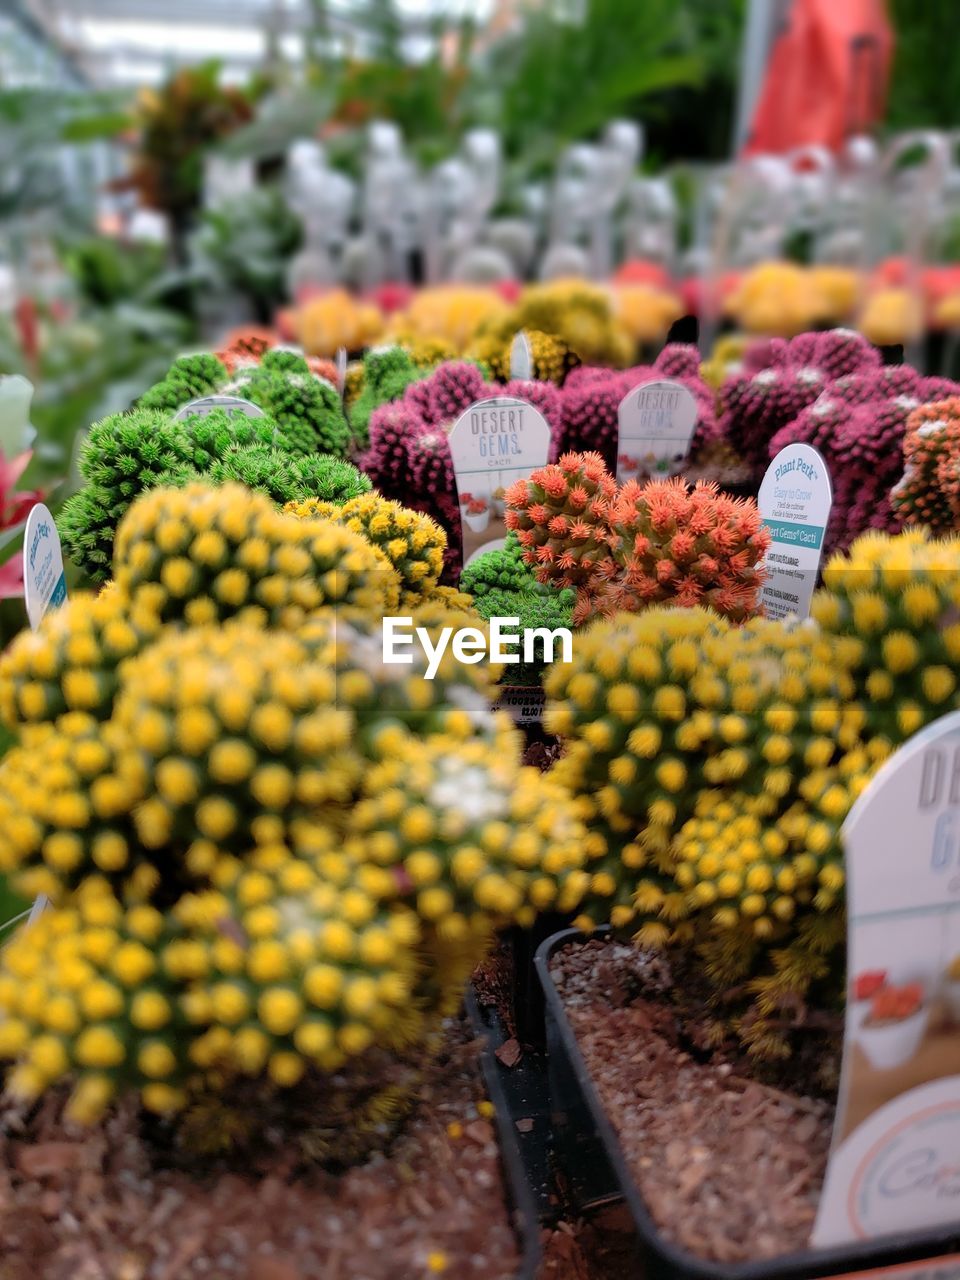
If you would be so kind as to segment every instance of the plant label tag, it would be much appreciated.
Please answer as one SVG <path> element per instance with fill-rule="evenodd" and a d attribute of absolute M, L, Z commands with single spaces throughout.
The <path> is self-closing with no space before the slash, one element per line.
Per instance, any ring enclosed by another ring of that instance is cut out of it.
<path fill-rule="evenodd" d="M 834 1277 L 834 1280 L 960 1280 L 960 1253 L 948 1256 L 930 1257 L 918 1262 L 894 1265 L 849 1273 Z"/>
<path fill-rule="evenodd" d="M 239 412 L 250 418 L 260 418 L 266 416 L 260 407 L 245 399 L 230 395 L 210 395 L 193 400 L 181 407 L 174 417 L 174 421 L 182 421 L 191 416 L 205 416 L 218 409 L 232 413 Z"/>
<path fill-rule="evenodd" d="M 521 330 L 516 334 L 511 346 L 510 359 L 510 373 L 511 379 L 528 381 L 533 379 L 533 358 L 529 340 L 525 332 Z"/>
<path fill-rule="evenodd" d="M 847 878 L 847 1000 L 840 1090 L 830 1157 L 812 1240 L 819 1247 L 954 1224 L 960 1217 L 960 794 L 960 712 L 952 712 L 913 737 L 886 762 L 851 809 L 842 830 Z"/>
<path fill-rule="evenodd" d="M 345 347 L 341 346 L 337 349 L 336 356 L 336 387 L 342 401 L 345 394 L 347 364 L 347 352 Z"/>
<path fill-rule="evenodd" d="M 792 444 L 780 451 L 768 467 L 760 487 L 757 500 L 760 514 L 771 535 L 771 543 L 764 562 L 766 579 L 761 589 L 761 607 L 766 618 L 781 619 L 791 615 L 807 618 L 819 570 L 825 533 L 832 505 L 832 488 L 828 468 L 818 451 L 805 444 Z"/>
<path fill-rule="evenodd" d="M 670 380 L 656 380 L 633 388 L 621 401 L 618 412 L 617 478 L 619 482 L 649 476 L 669 476 L 677 473 L 688 454 L 698 415 L 697 402 L 692 393 L 681 384 Z"/>
<path fill-rule="evenodd" d="M 465 565 L 481 552 L 502 547 L 507 535 L 505 520 L 505 494 L 510 485 L 546 465 L 550 446 L 550 428 L 541 413 L 528 402 L 512 397 L 497 397 L 474 403 L 455 422 L 448 436 L 456 480 L 462 531 L 463 560 Z"/>
<path fill-rule="evenodd" d="M 527 686 L 502 686 L 493 709 L 506 711 L 518 726 L 539 725 L 542 721 L 545 699 L 544 690 L 537 686 L 525 687 Z"/>
<path fill-rule="evenodd" d="M 23 571 L 25 604 L 31 628 L 36 630 L 47 610 L 63 604 L 67 596 L 61 545 L 54 519 L 46 506 L 38 503 L 32 507 L 25 524 L 23 551 Z"/>

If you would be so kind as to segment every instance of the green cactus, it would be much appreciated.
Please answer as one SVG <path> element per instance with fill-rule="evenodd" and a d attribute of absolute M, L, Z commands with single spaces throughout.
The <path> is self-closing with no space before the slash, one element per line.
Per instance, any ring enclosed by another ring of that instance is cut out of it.
<path fill-rule="evenodd" d="M 510 532 L 502 548 L 484 552 L 473 558 L 460 575 L 460 589 L 477 598 L 491 591 L 521 592 L 534 590 L 538 584 L 536 577 L 526 561 L 515 532 Z"/>
<path fill-rule="evenodd" d="M 198 472 L 206 472 L 231 449 L 253 447 L 272 448 L 277 438 L 277 424 L 268 416 L 253 419 L 237 409 L 217 408 L 208 413 L 188 415 L 179 422 L 190 441 L 193 449 L 191 461 Z"/>
<path fill-rule="evenodd" d="M 308 372 L 290 372 L 274 368 L 266 358 L 260 365 L 240 371 L 230 386 L 232 392 L 258 405 L 277 423 L 277 443 L 286 453 L 311 455 L 320 452 L 344 457 L 349 449 L 350 431 L 338 394 L 333 386 Z"/>
<path fill-rule="evenodd" d="M 349 419 L 356 446 L 362 449 L 369 446 L 369 422 L 372 412 L 382 404 L 399 399 L 410 384 L 423 376 L 407 352 L 400 346 L 373 348 L 365 354 L 363 361 L 363 387 L 349 409 Z"/>
<path fill-rule="evenodd" d="M 79 468 L 86 484 L 65 503 L 57 523 L 62 539 L 72 561 L 95 581 L 104 581 L 109 576 L 116 526 L 135 498 L 147 490 L 167 484 L 177 484 L 193 475 L 193 451 L 190 439 L 180 425 L 158 410 L 138 409 L 130 413 L 111 415 L 92 426 L 80 449 Z"/>
<path fill-rule="evenodd" d="M 227 369 L 217 357 L 208 352 L 179 357 L 173 364 L 163 379 L 152 387 L 140 397 L 137 407 L 171 413 L 193 400 L 221 391 L 227 379 Z"/>

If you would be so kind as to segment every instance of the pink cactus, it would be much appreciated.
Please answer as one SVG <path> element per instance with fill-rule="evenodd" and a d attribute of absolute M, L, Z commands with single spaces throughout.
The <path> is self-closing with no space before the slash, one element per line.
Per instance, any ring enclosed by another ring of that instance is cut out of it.
<path fill-rule="evenodd" d="M 856 373 L 844 375 L 834 380 L 830 385 L 831 394 L 851 404 L 860 404 L 879 399 L 886 399 L 900 395 L 915 396 L 919 398 L 921 379 L 915 369 L 908 365 L 885 366 L 874 373 Z"/>
<path fill-rule="evenodd" d="M 402 401 L 381 405 L 371 414 L 369 428 L 370 446 L 361 460 L 362 469 L 368 474 L 376 487 L 386 498 L 401 499 L 409 496 L 409 454 L 410 442 L 423 428 L 422 421 L 409 405 Z"/>
<path fill-rule="evenodd" d="M 473 403 L 491 393 L 491 387 L 485 381 L 478 367 L 464 361 L 453 361 L 440 364 L 431 376 L 423 381 L 428 399 L 428 412 L 424 419 L 430 424 L 448 423 L 456 419 Z"/>
<path fill-rule="evenodd" d="M 749 373 L 745 370 L 732 375 L 724 382 L 721 392 L 723 411 L 721 429 L 731 447 L 754 471 L 758 481 L 767 465 L 770 441 L 781 427 L 794 420 L 803 409 L 817 399 L 825 386 L 824 376 L 815 367 L 784 365 Z"/>
<path fill-rule="evenodd" d="M 657 357 L 653 366 L 658 376 L 678 380 L 694 379 L 699 381 L 700 357 L 698 348 L 692 344 L 670 343 L 665 346 Z"/>
<path fill-rule="evenodd" d="M 654 364 L 637 366 L 619 372 L 585 367 L 572 371 L 565 382 L 562 392 L 563 421 L 556 452 L 592 451 L 600 453 L 609 467 L 615 468 L 620 402 L 631 389 L 648 382 L 664 379 L 679 382 L 691 391 L 697 403 L 697 422 L 691 442 L 690 454 L 693 459 L 704 446 L 720 438 L 721 434 L 716 415 L 714 393 L 699 376 L 697 348 L 683 344 L 671 344 L 665 347 Z"/>
<path fill-rule="evenodd" d="M 618 438 L 618 407 L 627 389 L 623 376 L 611 371 L 604 371 L 606 376 L 578 379 L 571 387 L 571 378 L 564 387 L 562 401 L 562 422 L 558 451 L 562 453 L 584 451 L 599 453 L 609 464 L 613 462 Z"/>
<path fill-rule="evenodd" d="M 853 374 L 875 375 L 881 367 L 881 359 L 878 351 L 859 333 L 850 329 L 838 328 L 823 332 L 812 332 L 799 335 L 790 341 L 787 348 L 787 362 L 799 366 L 815 367 L 820 370 L 828 381 Z"/>

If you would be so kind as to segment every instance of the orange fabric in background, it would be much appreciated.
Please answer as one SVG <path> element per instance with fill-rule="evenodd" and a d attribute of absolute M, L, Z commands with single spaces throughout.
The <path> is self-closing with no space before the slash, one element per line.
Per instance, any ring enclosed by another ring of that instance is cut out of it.
<path fill-rule="evenodd" d="M 894 39 L 883 0 L 793 0 L 786 27 L 774 44 L 744 154 L 785 152 L 804 145 L 820 144 L 836 152 L 850 136 L 867 131 L 883 118 Z"/>

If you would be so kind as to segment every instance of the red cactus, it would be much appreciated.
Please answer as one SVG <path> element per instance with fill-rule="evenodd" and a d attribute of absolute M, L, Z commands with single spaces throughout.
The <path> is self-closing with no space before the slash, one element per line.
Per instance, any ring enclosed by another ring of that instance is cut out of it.
<path fill-rule="evenodd" d="M 223 349 L 215 353 L 230 373 L 242 365 L 259 362 L 264 353 L 279 342 L 278 334 L 273 330 L 258 326 L 241 326 L 230 331 L 224 340 Z"/>
<path fill-rule="evenodd" d="M 873 998 L 867 1020 L 871 1024 L 903 1021 L 917 1013 L 922 1007 L 924 1000 L 924 990 L 921 983 L 911 982 L 899 986 L 889 985 L 881 989 Z"/>

